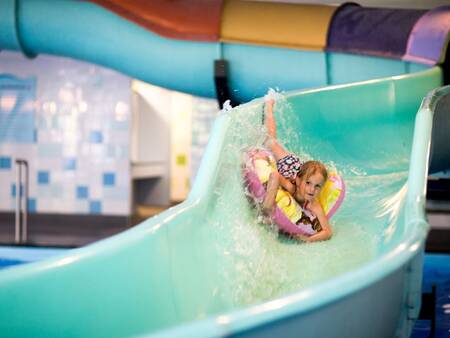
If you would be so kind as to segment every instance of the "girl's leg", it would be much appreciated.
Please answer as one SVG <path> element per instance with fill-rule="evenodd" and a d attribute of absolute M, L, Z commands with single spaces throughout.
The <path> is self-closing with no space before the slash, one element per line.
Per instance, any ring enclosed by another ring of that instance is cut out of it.
<path fill-rule="evenodd" d="M 268 131 L 269 138 L 266 142 L 266 144 L 272 152 L 277 160 L 281 159 L 289 154 L 277 141 L 277 134 L 276 123 L 273 112 L 273 107 L 275 102 L 272 98 L 266 102 L 266 127 Z"/>
<path fill-rule="evenodd" d="M 272 211 L 274 206 L 275 206 L 275 200 L 279 185 L 279 174 L 277 173 L 271 173 L 267 184 L 267 188 L 266 195 L 264 199 L 262 204 L 262 208 L 264 213 L 268 214 Z"/>

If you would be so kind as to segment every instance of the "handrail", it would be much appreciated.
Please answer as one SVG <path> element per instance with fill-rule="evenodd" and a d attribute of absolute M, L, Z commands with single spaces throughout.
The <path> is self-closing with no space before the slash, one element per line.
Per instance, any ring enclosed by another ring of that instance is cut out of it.
<path fill-rule="evenodd" d="M 15 244 L 23 244 L 27 242 L 28 238 L 28 196 L 29 174 L 28 162 L 23 159 L 15 159 L 16 167 L 16 197 L 15 220 Z"/>

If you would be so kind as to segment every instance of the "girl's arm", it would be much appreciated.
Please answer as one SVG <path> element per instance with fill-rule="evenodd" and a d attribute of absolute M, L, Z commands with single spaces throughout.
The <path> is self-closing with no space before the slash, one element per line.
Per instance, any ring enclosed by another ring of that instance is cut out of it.
<path fill-rule="evenodd" d="M 277 141 L 277 136 L 276 123 L 273 112 L 273 107 L 275 103 L 274 99 L 270 99 L 266 101 L 265 110 L 265 117 L 266 125 L 270 138 L 267 143 L 267 144 L 277 160 L 281 159 L 289 154 Z"/>
<path fill-rule="evenodd" d="M 280 175 L 278 173 L 274 172 L 270 174 L 269 179 L 267 184 L 267 188 L 266 195 L 264 199 L 262 204 L 262 208 L 264 213 L 269 214 L 272 210 L 275 204 L 275 200 L 279 185 L 279 179 Z"/>
<path fill-rule="evenodd" d="M 279 183 L 281 187 L 282 187 L 292 195 L 295 196 L 296 188 L 296 187 L 290 180 L 285 178 L 281 175 L 279 173 Z"/>
<path fill-rule="evenodd" d="M 270 135 L 273 139 L 277 139 L 276 123 L 273 112 L 273 108 L 276 100 L 270 99 L 265 102 L 265 116 L 266 126 L 268 131 L 269 137 Z"/>
<path fill-rule="evenodd" d="M 310 206 L 310 210 L 315 214 L 319 221 L 322 228 L 322 230 L 316 234 L 313 235 L 305 238 L 301 239 L 310 242 L 321 241 L 330 239 L 333 233 L 331 227 L 325 214 L 322 208 L 322 207 L 318 201 L 313 201 Z"/>

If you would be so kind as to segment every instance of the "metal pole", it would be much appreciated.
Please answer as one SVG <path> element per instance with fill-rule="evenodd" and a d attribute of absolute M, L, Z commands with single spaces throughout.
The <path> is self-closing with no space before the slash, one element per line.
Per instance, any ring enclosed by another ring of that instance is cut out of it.
<path fill-rule="evenodd" d="M 15 244 L 22 244 L 27 242 L 28 233 L 27 226 L 28 215 L 29 173 L 28 164 L 26 160 L 20 159 L 16 159 L 16 199 L 15 222 Z"/>
<path fill-rule="evenodd" d="M 22 210 L 23 210 L 21 239 L 21 243 L 27 243 L 28 231 L 27 223 L 28 219 L 28 209 L 29 187 L 29 170 L 28 163 L 26 160 L 22 160 L 23 162 L 22 161 L 24 168 L 23 176 L 24 174 L 23 185 L 23 195 L 22 200 L 23 206 Z"/>
<path fill-rule="evenodd" d="M 19 245 L 21 238 L 20 234 L 21 230 L 21 222 L 22 224 L 21 217 L 21 172 L 21 161 L 17 159 L 16 158 L 15 164 L 16 162 L 16 172 L 15 195 L 16 201 L 15 210 L 15 243 Z"/>

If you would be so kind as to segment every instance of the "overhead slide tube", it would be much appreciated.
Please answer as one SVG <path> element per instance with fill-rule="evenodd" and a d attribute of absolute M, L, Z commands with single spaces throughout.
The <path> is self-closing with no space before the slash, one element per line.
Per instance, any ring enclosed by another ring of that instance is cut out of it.
<path fill-rule="evenodd" d="M 21 45 L 20 38 L 18 33 L 17 20 L 17 2 L 14 0 L 5 0 L 0 3 L 0 43 L 1 49 L 5 49 L 18 50 L 24 52 L 24 51 Z"/>
<path fill-rule="evenodd" d="M 65 56 L 103 65 L 147 82 L 164 87 L 205 97 L 215 97 L 214 82 L 214 61 L 217 57 L 216 43 L 186 41 L 166 39 L 142 28 L 97 5 L 83 1 L 59 1 L 39 0 L 31 1 L 0 1 L 0 49 L 7 49 L 21 51 L 30 56 L 42 53 Z"/>
<path fill-rule="evenodd" d="M 70 57 L 105 66 L 146 82 L 159 86 L 204 97 L 216 98 L 214 78 L 214 61 L 221 58 L 228 61 L 229 80 L 231 96 L 241 103 L 265 94 L 268 87 L 276 87 L 282 90 L 289 90 L 326 85 L 325 70 L 326 66 L 324 53 L 320 51 L 309 51 L 232 43 L 206 42 L 167 39 L 143 28 L 96 4 L 85 1 L 62 0 L 57 2 L 49 0 L 0 1 L 0 49 L 21 51 L 29 56 L 37 55 L 42 53 Z"/>

